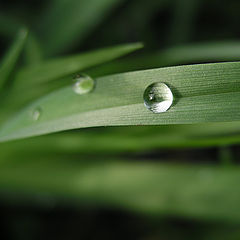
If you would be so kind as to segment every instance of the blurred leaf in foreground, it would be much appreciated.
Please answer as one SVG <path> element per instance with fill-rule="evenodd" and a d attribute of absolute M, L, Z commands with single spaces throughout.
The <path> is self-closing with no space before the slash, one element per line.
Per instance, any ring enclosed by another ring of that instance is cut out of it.
<path fill-rule="evenodd" d="M 182 125 L 143 126 L 116 127 L 83 129 L 77 131 L 60 133 L 28 139 L 2 143 L 0 145 L 1 150 L 0 159 L 15 159 L 16 155 L 21 157 L 30 159 L 37 154 L 46 156 L 55 154 L 59 155 L 90 154 L 94 155 L 99 154 L 117 154 L 124 153 L 131 154 L 149 151 L 153 151 L 157 149 L 188 148 L 198 148 L 220 146 L 224 147 L 233 144 L 240 143 L 240 122 L 229 122 L 227 123 L 214 123 L 204 124 Z M 25 148 L 26 144 L 29 148 Z"/>
<path fill-rule="evenodd" d="M 213 220 L 240 221 L 240 214 L 238 210 L 240 198 L 240 194 L 237 184 L 240 180 L 240 171 L 239 167 L 231 168 L 221 168 L 208 165 L 196 166 L 186 166 L 140 162 L 130 163 L 118 161 L 113 159 L 107 161 L 100 158 L 83 161 L 68 160 L 64 161 L 55 156 L 50 159 L 34 160 L 26 161 L 17 159 L 13 161 L 2 162 L 0 170 L 0 187 L 2 192 L 3 190 L 25 193 L 32 196 L 43 194 L 47 194 L 52 197 L 57 196 L 71 201 L 75 201 L 87 204 L 92 203 L 95 205 L 104 205 L 127 208 L 153 215 L 170 215 L 190 217 Z"/>

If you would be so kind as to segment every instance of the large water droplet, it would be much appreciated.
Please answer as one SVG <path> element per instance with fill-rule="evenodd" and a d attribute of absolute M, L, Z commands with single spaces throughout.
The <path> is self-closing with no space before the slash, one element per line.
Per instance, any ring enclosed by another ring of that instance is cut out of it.
<path fill-rule="evenodd" d="M 89 76 L 85 74 L 80 74 L 82 75 L 76 75 L 74 78 L 75 84 L 74 82 L 73 88 L 74 92 L 78 94 L 84 94 L 88 93 L 93 90 L 93 89 L 95 85 L 95 81 Z"/>
<path fill-rule="evenodd" d="M 32 119 L 35 121 L 39 120 L 40 117 L 42 113 L 42 109 L 39 107 L 38 107 L 34 109 L 32 113 Z"/>
<path fill-rule="evenodd" d="M 155 113 L 159 113 L 166 112 L 171 106 L 173 102 L 173 95 L 171 89 L 164 83 L 157 82 L 152 84 L 147 87 L 144 93 L 144 103 L 146 107 L 150 110 Z"/>

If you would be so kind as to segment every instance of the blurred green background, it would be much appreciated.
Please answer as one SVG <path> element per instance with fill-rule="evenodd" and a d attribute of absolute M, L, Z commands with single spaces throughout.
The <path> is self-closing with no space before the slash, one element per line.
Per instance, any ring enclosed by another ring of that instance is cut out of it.
<path fill-rule="evenodd" d="M 240 179 L 239 159 L 240 155 L 240 133 L 239 122 L 176 126 L 149 126 L 94 128 L 66 132 L 0 144 L 0 239 L 142 239 L 146 240 L 163 239 L 240 239 L 240 192 L 238 184 Z M 29 37 L 17 67 L 38 65 L 45 60 L 123 43 L 136 42 L 144 42 L 145 48 L 128 56 L 85 70 L 93 77 L 129 71 L 177 65 L 227 61 L 237 61 L 240 57 L 240 30 L 238 24 L 240 20 L 240 2 L 236 0 L 95 0 L 14 0 L 0 2 L 0 53 L 2 57 L 22 26 L 29 28 Z M 48 83 L 48 89 L 57 88 Z M 36 92 L 36 88 L 28 91 Z"/>

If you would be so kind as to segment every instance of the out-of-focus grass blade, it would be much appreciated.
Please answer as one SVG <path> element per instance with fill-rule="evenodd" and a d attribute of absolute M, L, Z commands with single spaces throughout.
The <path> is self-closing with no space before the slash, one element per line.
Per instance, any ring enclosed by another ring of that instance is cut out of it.
<path fill-rule="evenodd" d="M 235 121 L 240 120 L 240 107 L 238 103 L 240 99 L 240 63 L 238 62 L 229 63 L 207 64 L 165 68 L 127 73 L 103 77 L 96 80 L 96 86 L 93 92 L 83 95 L 76 94 L 73 90 L 73 86 L 68 86 L 39 99 L 19 113 L 0 130 L 0 141 L 38 135 L 70 129 L 99 126 L 140 125 L 183 124 L 229 121 Z M 164 82 L 171 88 L 175 99 L 173 106 L 166 113 L 155 114 L 148 110 L 143 103 L 143 93 L 148 85 L 154 82 Z M 33 118 L 34 111 L 39 111 L 42 116 L 35 122 Z"/>
<path fill-rule="evenodd" d="M 16 89 L 19 85 L 26 84 L 31 84 L 42 83 L 57 79 L 83 70 L 106 62 L 125 55 L 137 50 L 144 46 L 140 43 L 134 43 L 130 44 L 125 44 L 106 48 L 93 51 L 72 56 L 65 57 L 46 61 L 40 64 L 24 68 L 17 75 L 15 80 L 16 84 Z"/>
<path fill-rule="evenodd" d="M 31 158 L 36 155 L 41 156 L 46 156 L 57 154 L 57 156 L 61 155 L 92 154 L 100 154 L 133 153 L 145 152 L 162 148 L 189 148 L 223 146 L 240 143 L 240 122 L 231 122 L 229 123 L 214 123 L 204 124 L 182 125 L 144 126 L 98 128 L 86 129 L 79 132 L 69 132 L 61 133 L 22 140 L 3 143 L 0 144 L 0 159 L 15 159 L 16 157 Z M 28 145 L 28 149 L 24 147 Z"/>
<path fill-rule="evenodd" d="M 47 194 L 50 197 L 61 197 L 70 200 L 74 200 L 89 203 L 119 207 L 129 208 L 129 209 L 155 215 L 171 215 L 213 220 L 240 221 L 240 212 L 238 211 L 240 198 L 237 184 L 240 180 L 240 171 L 239 167 L 229 168 L 223 168 L 205 165 L 203 166 L 192 166 L 166 165 L 154 163 L 144 163 L 136 162 L 134 163 L 120 162 L 116 160 L 102 161 L 91 159 L 91 163 L 89 161 L 73 161 L 69 159 L 64 161 L 54 158 L 37 161 L 27 161 L 16 159 L 13 163 L 12 161 L 2 162 L 0 169 L 0 190 L 15 191 L 24 192 L 33 196 L 37 193 L 38 198 Z"/>
<path fill-rule="evenodd" d="M 236 41 L 229 41 L 227 42 L 223 42 L 201 43 L 177 47 L 174 47 L 162 52 L 157 53 L 155 57 L 155 64 L 161 59 L 162 64 L 165 61 L 167 65 L 174 64 L 196 62 L 221 61 L 231 61 L 240 59 L 240 42 Z"/>
<path fill-rule="evenodd" d="M 236 41 L 230 41 L 226 42 L 199 43 L 179 46 L 170 48 L 165 50 L 161 50 L 154 53 L 147 54 L 135 57 L 128 58 L 123 60 L 119 59 L 103 65 L 95 67 L 89 70 L 89 74 L 96 76 L 101 76 L 109 74 L 124 72 L 129 71 L 160 67 L 167 66 L 172 66 L 182 64 L 198 63 L 215 62 L 232 61 L 236 61 L 240 60 L 240 42 Z"/>
<path fill-rule="evenodd" d="M 27 30 L 25 29 L 21 29 L 18 34 L 17 38 L 15 42 L 11 47 L 4 58 L 0 66 L 0 89 L 1 89 L 7 80 L 13 70 L 19 56 L 22 50 L 27 37 Z"/>
<path fill-rule="evenodd" d="M 94 91 L 88 94 L 82 95 L 76 94 L 73 90 L 72 85 L 61 89 L 41 98 L 26 108 L 3 126 L 0 132 L 0 141 L 21 138 L 66 130 L 86 127 L 103 126 L 138 125 L 184 124 L 228 121 L 235 121 L 240 120 L 240 107 L 238 103 L 240 99 L 240 62 L 233 62 L 231 63 L 225 63 L 194 65 L 156 69 L 151 70 L 127 73 L 103 77 L 98 79 Z M 154 114 L 145 107 L 143 103 L 143 93 L 148 85 L 154 82 L 164 82 L 171 88 L 175 99 L 173 106 L 167 112 L 159 114 Z M 33 116 L 34 112 L 40 109 L 41 115 L 37 121 L 34 121 Z"/>
<path fill-rule="evenodd" d="M 53 0 L 50 4 L 46 10 L 41 18 L 40 22 L 41 26 L 39 37 L 43 37 L 44 48 L 47 55 L 52 55 L 60 52 L 64 50 L 65 51 L 73 47 L 74 44 L 79 42 L 84 39 L 89 32 L 92 31 L 95 26 L 100 23 L 113 8 L 123 0 L 66 0 Z"/>

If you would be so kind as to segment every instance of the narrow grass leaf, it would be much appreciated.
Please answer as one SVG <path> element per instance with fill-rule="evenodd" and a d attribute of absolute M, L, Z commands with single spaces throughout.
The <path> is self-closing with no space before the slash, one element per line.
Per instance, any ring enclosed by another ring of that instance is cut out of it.
<path fill-rule="evenodd" d="M 0 159 L 4 160 L 9 159 L 15 159 L 19 157 L 32 159 L 38 156 L 46 156 L 57 154 L 56 156 L 84 154 L 114 154 L 125 153 L 130 154 L 141 153 L 163 148 L 197 148 L 223 146 L 240 143 L 240 122 L 231 122 L 229 123 L 214 123 L 204 124 L 182 125 L 143 126 L 97 128 L 90 128 L 75 132 L 67 132 L 27 139 L 19 141 L 5 142 L 0 144 Z"/>
<path fill-rule="evenodd" d="M 140 43 L 132 43 L 130 44 L 125 44 L 112 47 L 105 48 L 89 52 L 71 56 L 49 60 L 37 65 L 32 66 L 22 69 L 17 75 L 15 80 L 16 84 L 15 89 L 20 85 L 32 84 L 48 82 L 77 72 L 94 66 L 100 64 L 107 62 L 130 53 L 139 49 L 144 46 Z"/>
<path fill-rule="evenodd" d="M 240 60 L 240 41 L 224 41 L 222 42 L 214 42 L 198 43 L 178 46 L 169 48 L 165 50 L 160 50 L 153 53 L 138 56 L 125 59 L 119 59 L 105 64 L 101 66 L 97 66 L 89 70 L 89 74 L 96 76 L 100 76 L 117 73 L 129 71 L 147 69 L 161 67 L 171 66 L 183 64 L 200 63 L 214 62 L 235 61 Z"/>
<path fill-rule="evenodd" d="M 240 195 L 237 184 L 240 180 L 240 171 L 239 167 L 229 168 L 216 167 L 207 165 L 199 166 L 190 166 L 171 165 L 152 163 L 131 163 L 118 161 L 114 159 L 107 161 L 99 161 L 99 158 L 91 161 L 76 161 L 68 159 L 63 162 L 58 155 L 57 159 L 43 159 L 39 161 L 26 161 L 17 159 L 13 161 L 2 162 L 0 170 L 0 185 L 1 191 L 12 191 L 26 194 L 33 197 L 48 194 L 49 197 L 66 199 L 73 201 L 89 204 L 100 205 L 105 205 L 125 208 L 151 215 L 180 216 L 190 217 L 196 219 L 233 221 L 238 222 L 240 221 L 239 203 L 240 199 Z"/>
<path fill-rule="evenodd" d="M 0 132 L 0 141 L 26 137 L 71 129 L 101 126 L 144 125 L 183 124 L 215 122 L 230 121 L 236 121 L 240 120 L 240 107 L 238 103 L 240 98 L 240 62 L 226 63 L 206 64 L 164 68 L 119 74 L 96 79 L 96 87 L 91 93 L 82 95 L 76 94 L 73 90 L 73 86 L 68 86 L 39 99 L 29 106 L 24 109 L 3 127 Z M 154 82 L 165 82 L 170 88 L 174 96 L 174 102 L 170 109 L 164 113 L 156 114 L 147 109 L 144 105 L 143 94 L 146 88 Z M 34 121 L 32 114 L 35 110 L 41 108 L 41 116 L 38 121 Z"/>

